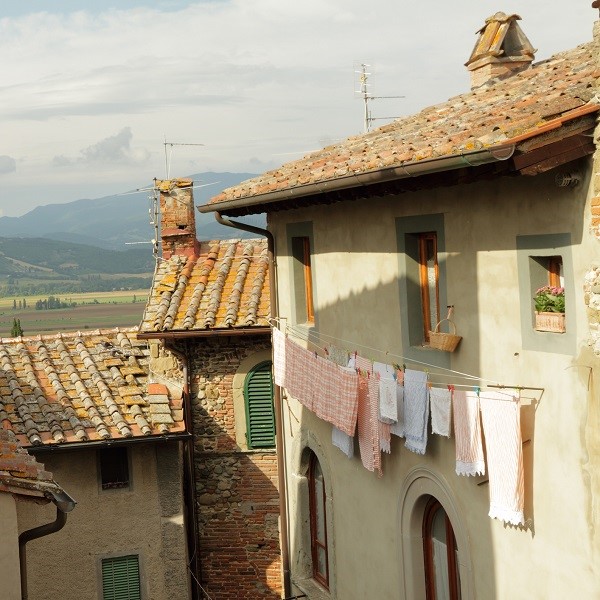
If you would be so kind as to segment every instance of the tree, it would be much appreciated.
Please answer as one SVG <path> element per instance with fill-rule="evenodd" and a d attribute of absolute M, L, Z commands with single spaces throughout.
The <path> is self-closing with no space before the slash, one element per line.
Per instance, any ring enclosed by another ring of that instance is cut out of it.
<path fill-rule="evenodd" d="M 20 323 L 20 319 L 13 319 L 13 323 L 11 331 L 11 337 L 16 337 L 25 335 L 24 334 Z"/>
<path fill-rule="evenodd" d="M 16 310 L 17 307 L 16 300 L 15 298 L 13 301 L 13 310 Z"/>

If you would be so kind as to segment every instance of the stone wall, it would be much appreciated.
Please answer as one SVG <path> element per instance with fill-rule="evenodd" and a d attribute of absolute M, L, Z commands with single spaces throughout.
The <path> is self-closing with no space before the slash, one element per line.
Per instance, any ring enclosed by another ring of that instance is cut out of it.
<path fill-rule="evenodd" d="M 245 414 L 235 396 L 243 391 L 233 384 L 235 376 L 263 360 L 271 342 L 268 336 L 249 337 L 230 337 L 198 338 L 189 344 L 188 351 L 191 358 L 193 424 L 195 437 L 195 455 L 197 504 L 202 576 L 202 585 L 212 598 L 242 600 L 281 597 L 281 584 L 278 518 L 277 464 L 275 450 L 259 451 L 243 450 L 236 442 L 236 421 L 239 430 L 240 420 L 245 423 Z"/>

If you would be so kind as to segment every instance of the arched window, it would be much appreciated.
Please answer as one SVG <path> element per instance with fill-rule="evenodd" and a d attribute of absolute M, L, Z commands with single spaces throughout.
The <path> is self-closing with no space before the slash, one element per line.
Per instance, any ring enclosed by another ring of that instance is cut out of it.
<path fill-rule="evenodd" d="M 423 540 L 426 588 L 426 600 L 460 600 L 460 582 L 458 566 L 458 553 L 455 536 L 449 518 L 439 501 L 432 496 L 426 506 L 423 521 Z"/>
<path fill-rule="evenodd" d="M 311 547 L 313 578 L 329 590 L 329 564 L 327 536 L 326 493 L 323 473 L 319 462 L 315 454 L 311 453 L 308 473 L 309 493 L 310 519 Z"/>
<path fill-rule="evenodd" d="M 246 411 L 247 443 L 249 449 L 270 448 L 275 447 L 275 426 L 273 396 L 273 386 L 271 370 L 272 361 L 264 361 L 252 368 L 245 379 L 244 386 L 244 395 Z"/>

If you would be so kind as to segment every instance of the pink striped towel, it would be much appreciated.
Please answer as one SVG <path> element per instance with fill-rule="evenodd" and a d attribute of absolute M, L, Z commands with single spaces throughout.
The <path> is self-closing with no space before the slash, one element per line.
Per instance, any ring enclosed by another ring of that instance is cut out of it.
<path fill-rule="evenodd" d="M 373 375 L 371 362 L 357 355 L 356 357 L 355 367 L 365 374 L 360 376 L 359 385 L 358 418 L 358 434 L 361 459 L 363 466 L 370 471 L 376 471 L 381 477 L 381 461 L 378 414 L 378 382 Z"/>
<path fill-rule="evenodd" d="M 275 384 L 281 387 L 285 387 L 285 342 L 286 338 L 283 332 L 276 328 L 272 328 L 273 350 L 273 360 L 274 380 Z"/>
<path fill-rule="evenodd" d="M 485 466 L 482 443 L 479 410 L 479 398 L 475 392 L 455 391 L 453 397 L 453 416 L 456 450 L 456 475 L 472 476 L 485 474 Z"/>
<path fill-rule="evenodd" d="M 524 482 L 522 444 L 520 424 L 520 406 L 514 397 L 494 392 L 488 392 L 480 394 L 481 413 L 486 446 L 490 489 L 490 507 L 489 516 L 514 525 L 524 525 Z"/>

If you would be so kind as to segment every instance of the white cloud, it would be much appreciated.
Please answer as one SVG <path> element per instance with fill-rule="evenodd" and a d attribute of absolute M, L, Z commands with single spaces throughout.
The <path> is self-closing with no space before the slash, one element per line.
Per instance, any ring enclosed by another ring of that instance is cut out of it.
<path fill-rule="evenodd" d="M 4 174 L 16 172 L 16 160 L 10 156 L 4 155 L 0 155 L 0 174 Z"/>
<path fill-rule="evenodd" d="M 232 0 L 177 3 L 168 11 L 169 2 L 148 0 L 138 8 L 100 9 L 101 2 L 92 3 L 93 11 L 63 12 L 78 3 L 54 0 L 47 12 L 0 19 L 0 57 L 3 67 L 0 95 L 4 139 L 11 139 L 10 153 L 20 165 L 15 177 L 24 185 L 33 179 L 55 187 L 87 182 L 91 191 L 123 180 L 126 189 L 165 173 L 164 141 L 205 143 L 205 147 L 174 147 L 171 174 L 203 170 L 271 167 L 295 157 L 289 154 L 317 148 L 326 140 L 337 140 L 362 131 L 363 106 L 355 96 L 354 64 L 364 61 L 371 63 L 371 91 L 377 95 L 405 95 L 405 99 L 373 102 L 373 116 L 409 114 L 468 89 L 468 75 L 464 65 L 476 39 L 475 32 L 496 8 L 479 0 L 462 0 L 458 3 L 379 1 L 366 6 L 363 0 Z M 522 14 L 522 27 L 542 58 L 590 39 L 595 14 L 585 2 L 569 5 L 569 28 L 556 15 L 567 10 L 562 0 L 505 0 L 501 10 Z"/>

